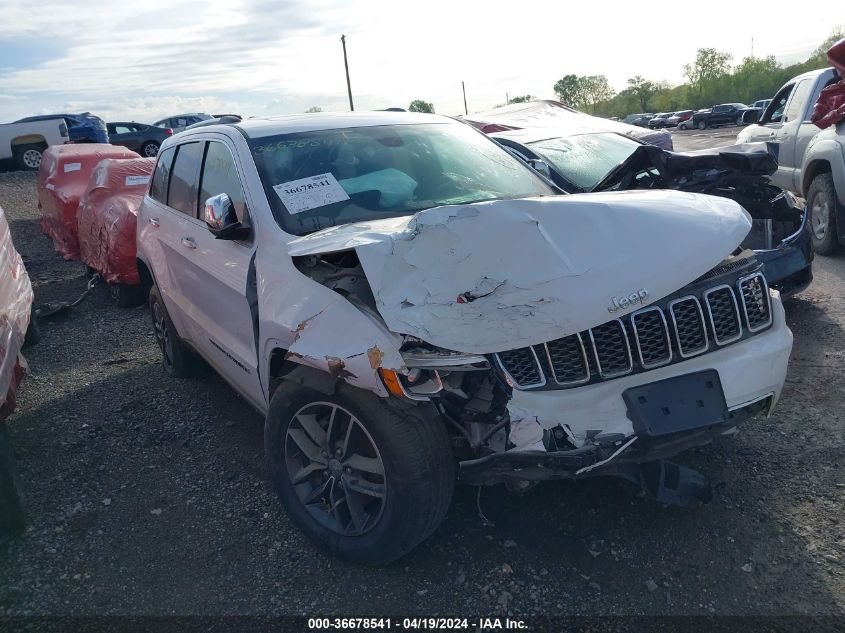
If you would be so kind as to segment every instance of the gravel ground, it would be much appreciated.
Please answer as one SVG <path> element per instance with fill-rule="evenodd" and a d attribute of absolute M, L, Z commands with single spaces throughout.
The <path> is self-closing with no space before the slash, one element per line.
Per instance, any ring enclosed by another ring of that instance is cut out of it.
<path fill-rule="evenodd" d="M 641 496 L 630 484 L 612 479 L 542 484 L 520 497 L 497 487 L 484 490 L 480 503 L 495 527 L 485 526 L 476 512 L 476 489 L 459 488 L 443 528 L 410 555 L 385 569 L 365 568 L 326 557 L 310 546 L 293 526 L 270 489 L 262 448 L 262 419 L 214 374 L 198 380 L 169 380 L 163 371 L 146 309 L 118 309 L 102 289 L 66 318 L 45 325 L 42 341 L 28 352 L 31 373 L 21 390 L 19 408 L 9 421 L 26 494 L 30 527 L 24 537 L 0 548 L 0 615 L 191 614 L 427 615 L 734 614 L 841 614 L 845 605 L 845 567 L 843 397 L 845 393 L 845 258 L 821 258 L 814 286 L 788 305 L 788 321 L 795 334 L 795 348 L 783 397 L 772 419 L 750 421 L 737 436 L 685 454 L 681 460 L 725 484 L 713 503 L 691 509 L 667 508 Z M 0 203 L 11 218 L 13 236 L 33 279 L 37 302 L 74 298 L 85 288 L 82 264 L 62 261 L 38 229 L 33 174 L 0 173 Z"/>

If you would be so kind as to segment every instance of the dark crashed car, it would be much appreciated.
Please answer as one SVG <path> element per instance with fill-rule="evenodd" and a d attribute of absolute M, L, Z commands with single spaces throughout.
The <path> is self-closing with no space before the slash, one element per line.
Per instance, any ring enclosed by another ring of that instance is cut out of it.
<path fill-rule="evenodd" d="M 688 153 L 672 152 L 641 143 L 612 132 L 577 130 L 522 129 L 490 134 L 494 139 L 513 153 L 542 171 L 558 188 L 568 193 L 646 189 L 670 189 L 728 197 L 739 203 L 752 216 L 752 228 L 741 247 L 754 250 L 772 287 L 777 288 L 785 299 L 799 292 L 811 284 L 813 252 L 805 208 L 791 193 L 771 184 L 769 177 L 777 170 L 777 146 L 766 143 L 753 143 Z"/>

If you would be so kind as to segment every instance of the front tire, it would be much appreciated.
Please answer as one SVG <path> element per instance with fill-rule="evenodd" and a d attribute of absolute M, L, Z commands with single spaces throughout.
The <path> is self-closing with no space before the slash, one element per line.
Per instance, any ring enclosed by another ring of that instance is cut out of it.
<path fill-rule="evenodd" d="M 433 533 L 444 518 L 450 503 L 455 478 L 454 461 L 448 437 L 435 408 L 429 403 L 401 403 L 341 384 L 335 394 L 328 396 L 292 383 L 283 382 L 273 395 L 265 424 L 265 448 L 272 480 L 277 493 L 290 516 L 308 538 L 331 553 L 359 563 L 382 565 L 404 556 Z"/>
<path fill-rule="evenodd" d="M 823 173 L 815 177 L 808 189 L 806 202 L 809 215 L 809 221 L 814 252 L 824 256 L 836 254 L 840 247 L 837 228 L 837 216 L 844 211 L 839 203 L 831 173 Z"/>
<path fill-rule="evenodd" d="M 155 336 L 163 357 L 163 365 L 167 373 L 174 377 L 183 378 L 192 377 L 198 374 L 201 366 L 200 361 L 188 347 L 181 341 L 172 322 L 169 317 L 157 288 L 153 287 L 150 291 L 149 298 L 149 304 L 152 317 Z"/>
<path fill-rule="evenodd" d="M 705 130 L 707 127 L 707 122 L 703 120 L 698 122 L 697 126 L 699 130 Z"/>

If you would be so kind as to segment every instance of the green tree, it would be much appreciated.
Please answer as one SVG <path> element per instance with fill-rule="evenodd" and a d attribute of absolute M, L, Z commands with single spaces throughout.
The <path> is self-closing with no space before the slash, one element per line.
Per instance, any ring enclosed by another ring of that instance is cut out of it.
<path fill-rule="evenodd" d="M 554 90 L 561 102 L 568 106 L 595 113 L 599 104 L 608 100 L 613 97 L 614 93 L 605 75 L 579 76 L 570 74 L 565 76 L 554 85 Z"/>
<path fill-rule="evenodd" d="M 693 63 L 684 65 L 683 70 L 684 74 L 692 88 L 697 90 L 701 94 L 706 84 L 730 73 L 730 61 L 732 57 L 729 53 L 721 52 L 713 48 L 702 48 L 697 51 L 696 59 Z"/>
<path fill-rule="evenodd" d="M 580 78 L 573 74 L 566 75 L 556 82 L 553 89 L 559 100 L 562 104 L 572 107 L 578 107 L 581 103 L 583 98 L 582 85 Z"/>
<path fill-rule="evenodd" d="M 322 108 L 319 106 L 313 106 L 308 108 L 305 112 L 306 113 L 317 113 L 322 112 Z"/>
<path fill-rule="evenodd" d="M 536 97 L 529 94 L 514 97 L 509 100 L 509 104 L 530 102 L 536 99 Z"/>
<path fill-rule="evenodd" d="M 650 100 L 657 91 L 658 87 L 656 83 L 648 80 L 639 75 L 627 79 L 630 92 L 637 98 L 639 105 L 639 109 L 643 112 L 648 112 Z"/>
<path fill-rule="evenodd" d="M 435 112 L 433 104 L 420 99 L 417 99 L 411 102 L 408 109 L 412 112 L 431 113 Z"/>
<path fill-rule="evenodd" d="M 606 76 L 602 75 L 595 75 L 581 77 L 582 87 L 582 105 L 586 111 L 588 108 L 592 113 L 596 112 L 598 104 L 607 101 L 614 96 L 615 92 L 610 86 Z"/>

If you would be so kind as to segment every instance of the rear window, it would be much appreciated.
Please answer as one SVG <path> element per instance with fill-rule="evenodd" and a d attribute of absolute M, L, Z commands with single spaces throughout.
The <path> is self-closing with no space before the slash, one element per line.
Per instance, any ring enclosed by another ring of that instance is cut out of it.
<path fill-rule="evenodd" d="M 554 194 L 553 190 L 528 167 L 481 133 L 462 123 L 427 123 L 322 130 L 252 139 L 251 149 L 268 198 L 281 225 L 289 233 L 300 235 L 338 224 L 407 215 L 436 206 Z"/>
<path fill-rule="evenodd" d="M 152 180 L 149 194 L 152 198 L 166 205 L 168 186 L 175 148 L 171 147 L 159 153 L 158 158 Z"/>

